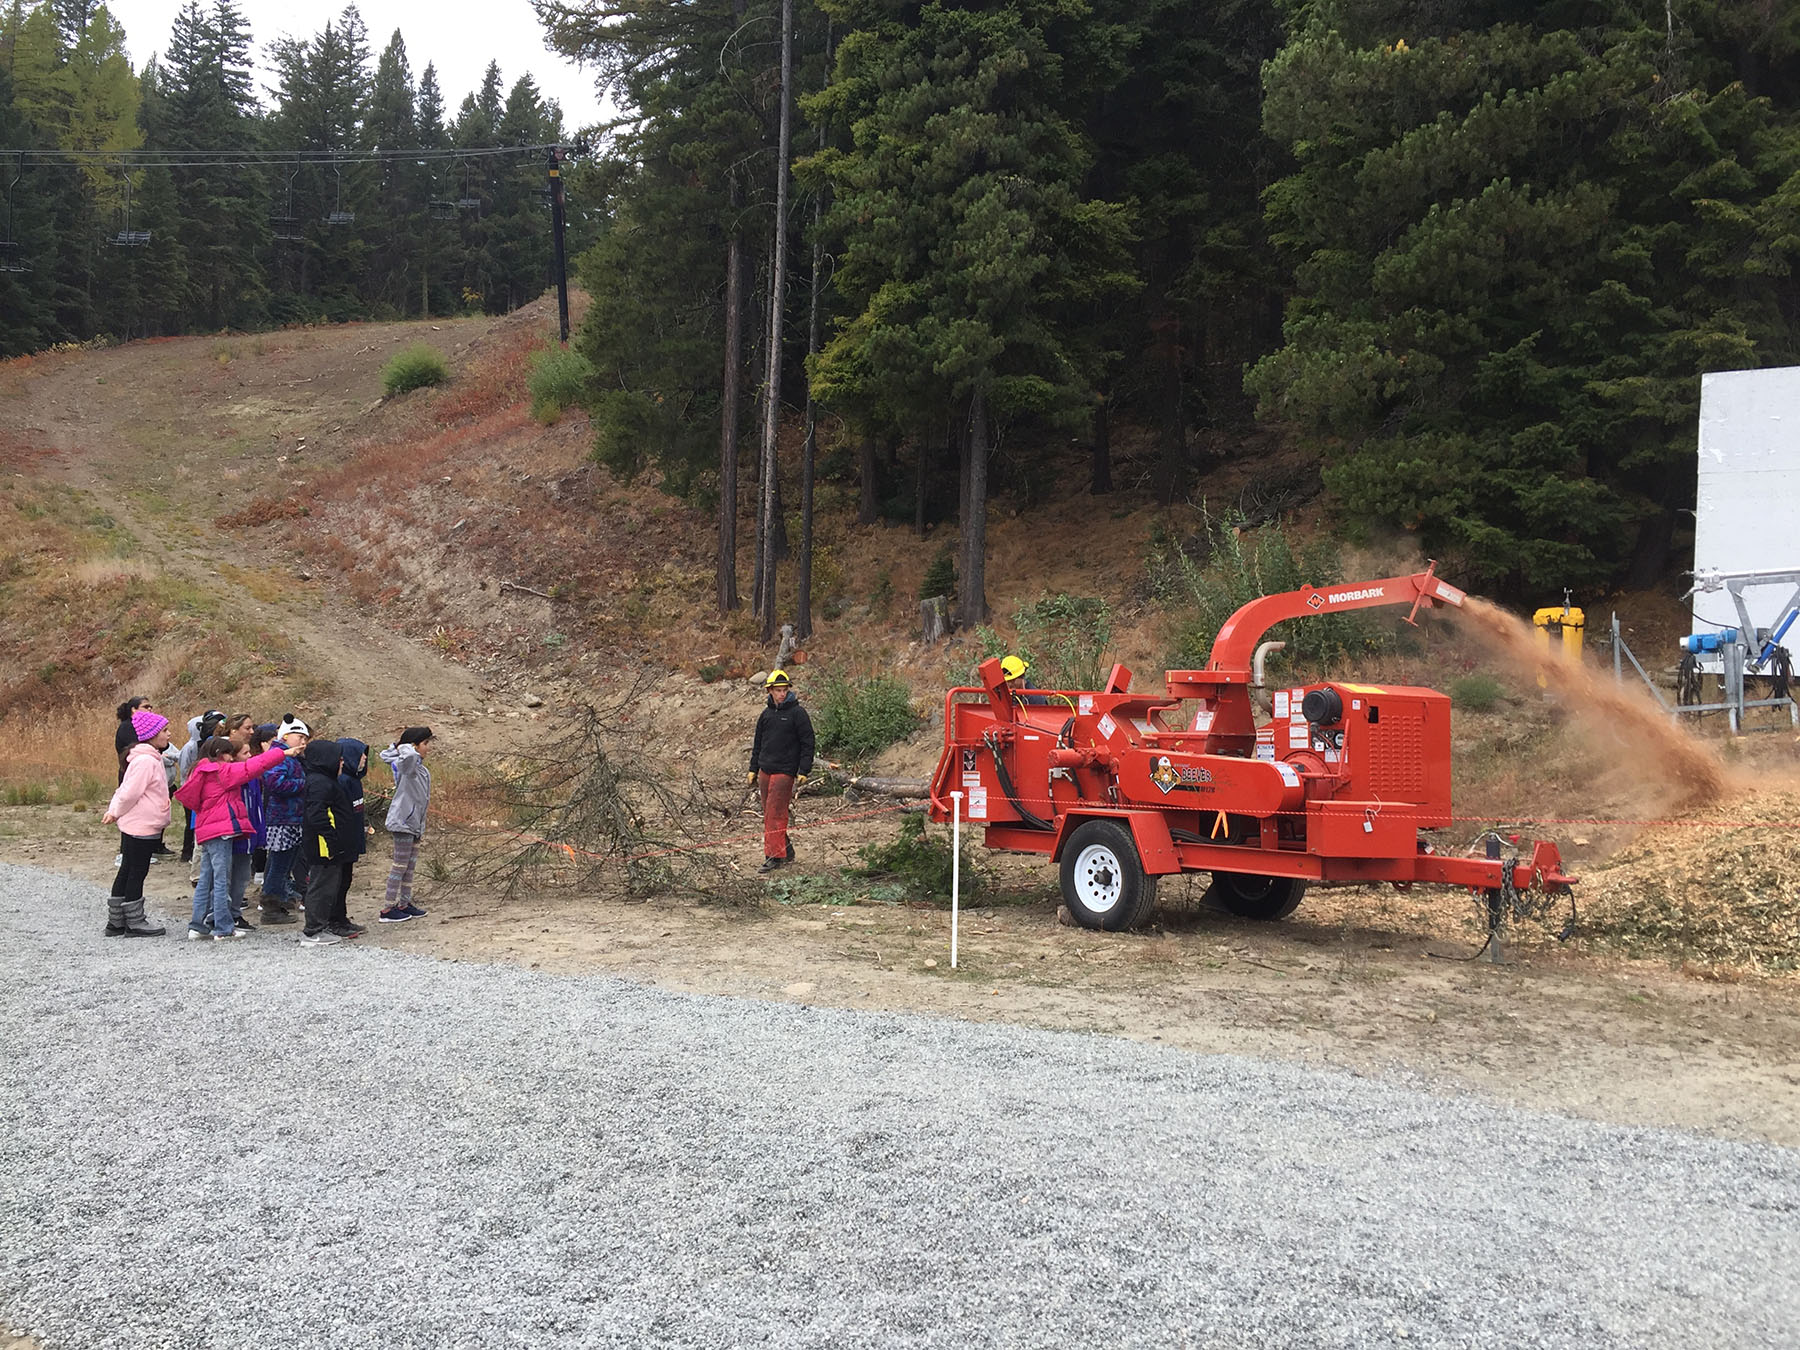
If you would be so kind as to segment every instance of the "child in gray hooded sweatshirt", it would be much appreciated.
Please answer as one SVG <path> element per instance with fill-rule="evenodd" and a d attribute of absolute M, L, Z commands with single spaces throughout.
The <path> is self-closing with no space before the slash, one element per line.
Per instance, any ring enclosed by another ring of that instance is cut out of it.
<path fill-rule="evenodd" d="M 424 916 L 426 912 L 412 903 L 412 889 L 415 866 L 429 801 L 431 777 L 424 758 L 433 735 L 429 727 L 415 726 L 405 728 L 396 743 L 380 753 L 395 775 L 395 790 L 384 823 L 394 842 L 394 859 L 386 882 L 385 905 L 379 916 L 380 923 L 397 923 Z"/>

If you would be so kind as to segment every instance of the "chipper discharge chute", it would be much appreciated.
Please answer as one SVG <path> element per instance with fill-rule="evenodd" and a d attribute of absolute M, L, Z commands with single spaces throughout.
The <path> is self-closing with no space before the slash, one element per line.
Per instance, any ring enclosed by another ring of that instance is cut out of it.
<path fill-rule="evenodd" d="M 1450 825 L 1450 700 L 1432 689 L 1331 682 L 1272 691 L 1272 716 L 1259 724 L 1250 691 L 1262 683 L 1263 634 L 1280 621 L 1391 604 L 1421 608 L 1463 604 L 1464 593 L 1434 576 L 1434 565 L 1417 574 L 1265 596 L 1242 607 L 1222 626 L 1206 669 L 1166 672 L 1166 693 L 1133 694 L 1131 671 L 1115 665 L 1103 689 L 1086 691 L 1012 690 L 995 659 L 980 666 L 983 688 L 950 690 L 945 703 L 945 747 L 931 783 L 931 818 L 949 821 L 954 791 L 962 793 L 962 818 L 983 830 L 988 848 L 1042 854 L 1061 863 L 1062 894 L 1077 922 L 1115 931 L 1140 926 L 1151 915 L 1159 876 L 1210 871 L 1214 899 L 1245 918 L 1276 920 L 1292 913 L 1312 881 L 1438 883 L 1485 892 L 1492 917 L 1522 891 L 1568 887 L 1556 845 L 1541 840 L 1504 858 L 1496 838 L 1484 858 L 1440 854 L 1421 832 Z"/>

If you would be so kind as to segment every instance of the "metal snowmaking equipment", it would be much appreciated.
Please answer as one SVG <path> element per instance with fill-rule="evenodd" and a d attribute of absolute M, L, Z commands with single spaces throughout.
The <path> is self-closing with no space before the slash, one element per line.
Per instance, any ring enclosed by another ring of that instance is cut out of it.
<path fill-rule="evenodd" d="M 952 791 L 963 793 L 963 821 L 983 828 L 988 848 L 1043 855 L 1060 862 L 1062 895 L 1077 923 L 1113 932 L 1141 926 L 1152 914 L 1159 877 L 1210 871 L 1210 896 L 1232 914 L 1264 921 L 1290 916 L 1312 882 L 1387 882 L 1403 890 L 1421 882 L 1469 888 L 1485 898 L 1490 955 L 1499 960 L 1499 925 L 1532 892 L 1566 894 L 1571 882 L 1555 843 L 1484 835 L 1484 857 L 1443 854 L 1421 833 L 1450 826 L 1450 699 L 1431 689 L 1333 681 L 1272 691 L 1272 718 L 1259 724 L 1250 691 L 1262 685 L 1265 655 L 1283 645 L 1262 640 L 1276 622 L 1383 606 L 1409 606 L 1408 623 L 1424 608 L 1462 605 L 1466 594 L 1435 576 L 1435 562 L 1420 573 L 1268 595 L 1245 604 L 1221 627 L 1205 669 L 1167 671 L 1163 693 L 1132 693 L 1132 672 L 1117 664 L 1100 690 L 1009 692 L 998 659 L 980 664 L 981 688 L 955 688 L 945 695 L 945 748 L 930 785 L 930 818 L 949 822 Z"/>
<path fill-rule="evenodd" d="M 1731 572 L 1708 570 L 1692 573 L 1693 583 L 1684 599 L 1704 593 L 1727 592 L 1737 613 L 1740 626 L 1692 633 L 1681 639 L 1676 711 L 1682 713 L 1727 712 L 1732 732 L 1741 734 L 1745 710 L 1756 708 L 1787 708 L 1791 726 L 1800 726 L 1800 708 L 1790 696 L 1792 673 L 1791 655 L 1783 641 L 1800 615 L 1800 570 L 1754 570 Z M 1767 627 L 1754 624 L 1744 592 L 1748 586 L 1790 585 L 1795 588 Z M 1702 702 L 1703 661 L 1718 660 L 1723 700 L 1715 704 Z M 1747 697 L 1746 676 L 1765 676 L 1771 680 L 1770 696 L 1761 700 Z"/>

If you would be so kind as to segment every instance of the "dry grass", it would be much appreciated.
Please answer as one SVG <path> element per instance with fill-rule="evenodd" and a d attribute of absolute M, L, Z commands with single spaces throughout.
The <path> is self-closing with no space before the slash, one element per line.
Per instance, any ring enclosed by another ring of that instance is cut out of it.
<path fill-rule="evenodd" d="M 529 399 L 528 381 L 533 355 L 549 346 L 548 340 L 534 328 L 495 334 L 481 353 L 458 375 L 452 387 L 432 403 L 432 416 L 440 425 L 449 426 L 487 417 L 503 410 L 523 407 Z"/>
<path fill-rule="evenodd" d="M 79 585 L 94 586 L 131 580 L 147 581 L 159 577 L 162 571 L 153 561 L 143 558 L 108 557 L 89 560 L 75 564 L 68 572 L 70 579 Z"/>
<path fill-rule="evenodd" d="M 111 742 L 117 723 L 113 708 L 94 708 L 77 713 L 28 718 L 10 718 L 0 725 L 0 800 L 13 805 L 78 802 L 99 803 L 109 798 L 117 781 L 118 761 Z"/>

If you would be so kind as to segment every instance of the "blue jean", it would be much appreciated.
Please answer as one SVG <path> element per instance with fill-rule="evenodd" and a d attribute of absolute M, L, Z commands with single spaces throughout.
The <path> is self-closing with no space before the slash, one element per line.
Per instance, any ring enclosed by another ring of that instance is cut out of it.
<path fill-rule="evenodd" d="M 238 852 L 234 850 L 230 859 L 229 890 L 234 924 L 242 916 L 247 888 L 253 874 L 253 857 L 249 851 Z"/>
<path fill-rule="evenodd" d="M 273 900 L 287 900 L 289 893 L 288 878 L 299 849 L 269 850 L 262 888 L 263 897 Z"/>
<path fill-rule="evenodd" d="M 231 901 L 230 883 L 232 860 L 232 841 L 229 836 L 200 842 L 199 847 L 201 855 L 198 883 L 195 892 L 190 927 L 196 929 L 204 928 L 209 915 L 215 933 L 229 935 L 235 930 Z"/>

